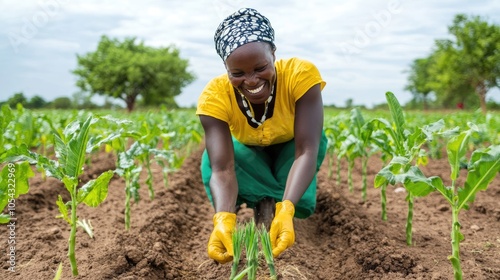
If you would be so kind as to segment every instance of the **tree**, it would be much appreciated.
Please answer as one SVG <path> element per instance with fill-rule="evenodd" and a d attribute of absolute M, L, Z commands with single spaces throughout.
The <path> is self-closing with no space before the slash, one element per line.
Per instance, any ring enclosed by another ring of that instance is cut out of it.
<path fill-rule="evenodd" d="M 51 106 L 56 109 L 71 109 L 72 107 L 72 102 L 70 98 L 66 97 L 58 97 L 52 101 Z"/>
<path fill-rule="evenodd" d="M 419 99 L 421 96 L 423 102 L 424 110 L 428 110 L 428 106 L 427 102 L 428 96 L 432 91 L 431 87 L 429 85 L 429 81 L 431 77 L 429 73 L 430 67 L 430 63 L 432 63 L 432 57 L 427 58 L 422 58 L 414 60 L 411 66 L 410 73 L 408 79 L 408 83 L 404 89 L 409 91 L 414 95 L 415 99 Z"/>
<path fill-rule="evenodd" d="M 454 106 L 458 103 L 475 104 L 479 103 L 483 112 L 486 112 L 486 95 L 489 90 L 500 85 L 500 27 L 494 24 L 490 24 L 478 16 L 469 18 L 465 15 L 459 14 L 454 19 L 453 23 L 449 28 L 449 33 L 453 35 L 453 39 L 436 40 L 434 49 L 429 57 L 415 60 L 412 65 L 406 88 L 413 93 L 426 95 L 430 92 L 435 92 L 437 101 L 446 106 Z M 473 100 L 474 93 L 478 96 Z"/>
<path fill-rule="evenodd" d="M 18 103 L 22 105 L 25 108 L 28 102 L 28 99 L 25 97 L 23 92 L 17 92 L 11 97 L 7 100 L 7 105 L 8 103 L 11 108 L 16 108 L 16 107 Z"/>
<path fill-rule="evenodd" d="M 114 97 L 125 101 L 128 111 L 132 111 L 138 97 L 142 97 L 145 105 L 175 104 L 174 97 L 181 93 L 181 89 L 196 79 L 193 74 L 187 71 L 188 60 L 180 58 L 180 51 L 173 46 L 157 48 L 145 46 L 143 42 L 136 43 L 136 38 L 127 38 L 122 42 L 102 36 L 96 51 L 81 56 L 77 55 L 78 67 L 72 72 L 79 77 L 77 84 L 82 90 L 95 94 Z"/>
<path fill-rule="evenodd" d="M 464 14 L 460 14 L 455 17 L 453 24 L 448 31 L 457 38 L 453 44 L 457 52 L 457 58 L 454 64 L 462 79 L 472 88 L 479 97 L 482 111 L 486 113 L 486 96 L 488 91 L 494 87 L 499 87 L 500 79 L 500 27 L 493 24 L 489 24 L 478 16 L 473 17 L 469 19 Z"/>
<path fill-rule="evenodd" d="M 37 95 L 36 95 L 32 97 L 27 104 L 26 107 L 32 109 L 39 109 L 44 107 L 47 103 L 44 98 L 41 97 Z"/>

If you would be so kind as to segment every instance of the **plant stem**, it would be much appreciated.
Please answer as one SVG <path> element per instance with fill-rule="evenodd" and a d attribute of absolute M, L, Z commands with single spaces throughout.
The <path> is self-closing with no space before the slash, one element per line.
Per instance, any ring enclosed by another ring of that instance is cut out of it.
<path fill-rule="evenodd" d="M 362 159 L 362 197 L 363 201 L 366 201 L 367 197 L 367 168 L 368 158 L 367 156 L 363 156 Z"/>
<path fill-rule="evenodd" d="M 129 178 L 125 178 L 126 184 L 125 191 L 126 195 L 125 202 L 125 226 L 126 230 L 130 229 L 130 200 L 131 196 L 130 189 L 130 185 Z"/>
<path fill-rule="evenodd" d="M 383 184 L 381 187 L 381 197 L 382 219 L 383 221 L 387 221 L 387 209 L 386 211 L 387 205 L 386 207 L 387 203 L 386 194 L 387 184 Z"/>
<path fill-rule="evenodd" d="M 458 218 L 459 211 L 456 200 L 452 206 L 452 229 L 451 236 L 452 254 L 449 258 L 450 262 L 451 262 L 453 267 L 455 280 L 462 280 L 462 272 L 460 262 L 460 250 L 459 246 L 461 240 L 460 225 Z"/>
<path fill-rule="evenodd" d="M 333 173 L 332 171 L 334 160 L 334 156 L 332 155 L 331 154 L 328 158 L 328 175 L 327 175 L 329 179 L 331 178 Z"/>
<path fill-rule="evenodd" d="M 352 174 L 352 170 L 354 166 L 354 160 L 348 160 L 348 187 L 350 192 L 353 192 L 353 187 Z"/>
<path fill-rule="evenodd" d="M 74 185 L 72 188 L 73 192 L 71 194 L 71 228 L 69 240 L 68 256 L 70 261 L 73 276 L 77 276 L 78 274 L 75 249 L 76 240 L 77 220 L 77 213 L 76 215 L 77 207 L 77 199 L 76 195 L 77 191 L 77 183 L 74 183 Z"/>
<path fill-rule="evenodd" d="M 341 172 L 341 158 L 337 158 L 337 167 L 336 174 L 337 172 L 336 177 L 336 185 L 339 186 L 340 184 L 341 174 L 340 176 Z"/>
<path fill-rule="evenodd" d="M 408 246 L 411 246 L 412 244 L 412 230 L 413 210 L 413 206 L 414 204 L 413 197 L 414 196 L 409 193 L 407 197 L 408 203 L 408 211 L 406 227 L 406 241 Z"/>
<path fill-rule="evenodd" d="M 155 195 L 152 182 L 153 175 L 151 169 L 151 167 L 149 159 L 148 159 L 144 161 L 144 165 L 146 166 L 147 173 L 147 177 L 146 182 L 148 186 L 150 200 L 154 200 Z"/>

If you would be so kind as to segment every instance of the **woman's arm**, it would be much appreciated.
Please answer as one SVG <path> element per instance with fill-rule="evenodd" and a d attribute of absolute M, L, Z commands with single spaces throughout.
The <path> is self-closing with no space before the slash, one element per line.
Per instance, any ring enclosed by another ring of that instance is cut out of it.
<path fill-rule="evenodd" d="M 289 200 L 295 205 L 300 199 L 310 184 L 316 172 L 317 160 L 319 145 L 322 133 L 323 125 L 323 106 L 320 85 L 318 84 L 310 88 L 296 103 L 295 114 L 294 135 L 296 148 L 295 149 L 295 160 L 292 166 L 287 180 L 285 192 L 282 201 Z"/>
<path fill-rule="evenodd" d="M 200 115 L 200 120 L 205 132 L 205 142 L 212 169 L 212 173 L 210 183 L 211 192 L 214 204 L 215 212 L 229 212 L 234 213 L 238 191 L 237 183 L 234 166 L 234 154 L 232 140 L 229 128 L 225 122 L 209 116 Z"/>

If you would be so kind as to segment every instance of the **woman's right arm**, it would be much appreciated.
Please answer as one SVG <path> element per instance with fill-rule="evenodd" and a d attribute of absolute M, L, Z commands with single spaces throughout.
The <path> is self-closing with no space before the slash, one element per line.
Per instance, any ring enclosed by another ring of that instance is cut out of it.
<path fill-rule="evenodd" d="M 235 171 L 234 162 L 234 153 L 231 135 L 228 124 L 225 122 L 209 116 L 204 115 L 200 115 L 200 120 L 205 132 L 205 143 L 211 165 L 212 173 L 210 183 L 210 187 L 216 213 L 221 212 L 226 212 L 235 213 L 235 208 L 238 192 L 238 188 Z"/>

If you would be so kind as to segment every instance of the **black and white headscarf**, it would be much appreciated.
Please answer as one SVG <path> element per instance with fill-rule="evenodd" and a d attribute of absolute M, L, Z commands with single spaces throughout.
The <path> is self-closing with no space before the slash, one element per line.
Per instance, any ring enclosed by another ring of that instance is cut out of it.
<path fill-rule="evenodd" d="M 267 18 L 254 9 L 250 8 L 242 8 L 228 17 L 222 22 L 220 24 L 216 31 L 214 38 L 216 51 L 224 62 L 230 54 L 237 48 L 245 44 L 253 42 L 269 42 L 275 49 L 274 40 L 274 30 Z"/>

